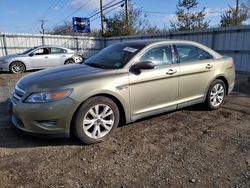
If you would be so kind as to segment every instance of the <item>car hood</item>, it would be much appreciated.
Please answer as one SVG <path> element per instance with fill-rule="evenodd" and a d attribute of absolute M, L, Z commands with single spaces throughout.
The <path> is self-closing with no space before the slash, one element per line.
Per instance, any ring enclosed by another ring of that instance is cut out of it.
<path fill-rule="evenodd" d="M 97 78 L 101 78 L 104 76 L 115 74 L 117 73 L 117 70 L 95 68 L 87 65 L 81 64 L 75 64 L 73 65 L 67 65 L 56 68 L 48 69 L 36 72 L 23 77 L 17 84 L 19 88 L 23 89 L 24 91 L 31 90 L 33 91 L 31 92 L 38 91 L 63 87 L 80 82 L 81 82 Z"/>
<path fill-rule="evenodd" d="M 12 54 L 10 55 L 2 56 L 0 59 L 0 60 L 13 58 L 20 57 L 24 57 L 28 56 L 26 55 Z"/>

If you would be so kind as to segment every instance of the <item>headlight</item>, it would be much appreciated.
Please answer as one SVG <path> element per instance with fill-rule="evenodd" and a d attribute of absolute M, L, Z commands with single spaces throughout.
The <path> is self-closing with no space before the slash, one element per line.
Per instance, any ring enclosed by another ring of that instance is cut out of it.
<path fill-rule="evenodd" d="M 50 102 L 59 100 L 63 99 L 67 97 L 71 94 L 73 90 L 71 89 L 64 89 L 62 90 L 57 90 L 44 92 L 32 93 L 25 101 L 25 102 L 30 103 L 37 103 Z"/>

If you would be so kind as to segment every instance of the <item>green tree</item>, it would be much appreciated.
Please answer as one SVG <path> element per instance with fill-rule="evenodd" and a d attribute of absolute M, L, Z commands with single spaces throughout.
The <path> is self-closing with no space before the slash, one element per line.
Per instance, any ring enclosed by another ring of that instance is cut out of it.
<path fill-rule="evenodd" d="M 172 22 L 171 21 L 171 26 L 172 30 L 190 30 L 205 29 L 209 27 L 209 22 L 211 21 L 205 21 L 206 9 L 204 6 L 203 10 L 196 12 L 194 12 L 191 10 L 197 8 L 198 2 L 195 0 L 179 0 L 178 3 L 176 13 L 177 18 L 176 23 Z"/>
<path fill-rule="evenodd" d="M 132 35 L 143 34 L 153 34 L 158 33 L 160 32 L 159 28 L 156 27 L 158 26 L 152 25 L 150 24 L 148 19 L 147 18 L 147 14 L 144 14 L 141 9 L 135 8 L 131 3 L 129 6 L 129 24 L 127 25 L 125 12 L 126 11 L 122 10 L 116 13 L 111 17 L 107 18 L 104 19 L 105 27 L 105 37 L 118 36 Z"/>
<path fill-rule="evenodd" d="M 237 0 L 237 3 L 235 8 L 229 5 L 229 10 L 227 11 L 222 15 L 221 16 L 220 26 L 222 27 L 231 26 L 238 26 L 243 24 L 243 22 L 247 20 L 248 16 L 248 10 L 247 6 L 243 4 L 241 5 L 239 5 L 239 1 Z"/>

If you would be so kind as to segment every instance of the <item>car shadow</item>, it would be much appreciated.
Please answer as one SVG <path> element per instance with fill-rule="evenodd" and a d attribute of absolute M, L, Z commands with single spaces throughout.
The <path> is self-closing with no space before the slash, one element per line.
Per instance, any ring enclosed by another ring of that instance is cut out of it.
<path fill-rule="evenodd" d="M 75 138 L 51 138 L 43 137 L 43 138 L 31 135 L 23 132 L 14 127 L 11 122 L 11 116 L 8 110 L 8 100 L 0 102 L 0 148 L 32 148 L 36 147 L 57 146 L 83 146 L 83 144 Z M 138 120 L 133 123 L 140 122 L 150 120 L 157 117 L 168 115 L 170 115 L 178 111 L 186 110 L 187 111 L 209 111 L 205 106 L 201 104 L 197 104 L 192 106 L 156 115 L 155 115 Z M 250 98 L 250 95 L 244 93 L 238 92 L 234 92 L 226 98 L 225 103 L 222 108 L 227 108 L 233 103 L 230 98 L 231 97 L 246 98 Z M 119 125 L 119 127 L 125 127 L 134 123 L 124 124 Z M 236 108 L 231 110 L 237 110 Z M 247 113 L 244 110 L 243 113 Z"/>

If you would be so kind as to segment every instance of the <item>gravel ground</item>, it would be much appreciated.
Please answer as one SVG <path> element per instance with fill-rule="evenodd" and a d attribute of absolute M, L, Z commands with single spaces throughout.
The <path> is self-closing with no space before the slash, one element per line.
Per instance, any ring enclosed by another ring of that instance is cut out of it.
<path fill-rule="evenodd" d="M 15 84 L 20 77 L 6 73 L 0 73 L 0 187 L 250 187 L 250 81 L 249 76 L 238 75 L 235 91 L 226 100 L 222 108 L 216 111 L 207 111 L 200 105 L 145 119 L 138 122 L 120 127 L 116 130 L 111 138 L 102 143 L 89 146 L 84 146 L 74 140 L 64 139 L 43 139 L 30 136 L 18 131 L 11 126 L 10 117 L 6 109 L 7 105 L 6 100 Z"/>

